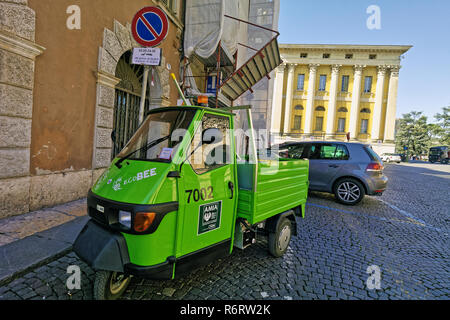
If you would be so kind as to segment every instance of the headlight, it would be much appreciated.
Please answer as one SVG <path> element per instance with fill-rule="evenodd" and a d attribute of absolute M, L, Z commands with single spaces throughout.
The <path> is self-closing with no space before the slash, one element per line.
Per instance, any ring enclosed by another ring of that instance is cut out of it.
<path fill-rule="evenodd" d="M 120 211 L 119 214 L 119 222 L 120 224 L 128 229 L 131 229 L 131 212 L 124 211 Z"/>

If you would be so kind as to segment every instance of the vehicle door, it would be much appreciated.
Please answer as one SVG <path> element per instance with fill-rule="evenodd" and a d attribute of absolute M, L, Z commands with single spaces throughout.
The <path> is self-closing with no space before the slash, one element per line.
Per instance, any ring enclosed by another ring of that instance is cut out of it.
<path fill-rule="evenodd" d="M 312 144 L 310 152 L 310 183 L 311 189 L 326 191 L 330 191 L 330 185 L 339 172 L 343 168 L 345 161 L 349 159 L 348 149 L 344 145 L 329 143 L 322 143 L 320 144 Z"/>
<path fill-rule="evenodd" d="M 182 209 L 184 216 L 182 230 L 181 252 L 185 255 L 203 249 L 231 238 L 234 222 L 235 205 L 237 200 L 237 183 L 235 173 L 234 137 L 231 133 L 231 116 L 218 115 L 210 113 L 205 113 L 198 129 L 192 139 L 190 150 L 187 154 L 187 162 L 182 166 L 181 173 L 182 181 L 180 191 L 180 201 L 183 201 Z M 208 144 L 202 143 L 209 129 L 217 128 L 221 137 L 207 138 L 214 142 Z"/>

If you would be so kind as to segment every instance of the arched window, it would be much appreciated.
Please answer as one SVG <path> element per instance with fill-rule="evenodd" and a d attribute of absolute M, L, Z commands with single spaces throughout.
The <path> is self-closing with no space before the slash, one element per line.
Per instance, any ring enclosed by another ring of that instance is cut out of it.
<path fill-rule="evenodd" d="M 326 109 L 322 106 L 318 106 L 315 110 L 319 112 L 324 112 L 325 110 Z"/>
<path fill-rule="evenodd" d="M 365 108 L 361 110 L 361 114 L 362 113 L 370 114 L 371 112 L 371 110 L 367 108 Z"/>
<path fill-rule="evenodd" d="M 342 107 L 338 109 L 338 113 L 339 112 L 347 113 L 348 111 L 349 110 L 345 107 Z"/>
<path fill-rule="evenodd" d="M 294 109 L 298 111 L 303 111 L 304 109 L 305 108 L 301 105 L 296 105 Z"/>
<path fill-rule="evenodd" d="M 135 65 L 131 64 L 132 52 L 127 50 L 122 56 L 118 62 L 116 69 L 115 76 L 121 80 L 116 87 L 115 94 L 114 125 L 114 132 L 116 143 L 114 144 L 112 157 L 118 154 L 126 144 L 136 131 L 139 125 L 139 120 L 143 78 L 144 72 L 144 67 L 140 65 Z M 147 92 L 144 110 L 144 115 L 150 108 L 150 93 L 147 87 Z"/>

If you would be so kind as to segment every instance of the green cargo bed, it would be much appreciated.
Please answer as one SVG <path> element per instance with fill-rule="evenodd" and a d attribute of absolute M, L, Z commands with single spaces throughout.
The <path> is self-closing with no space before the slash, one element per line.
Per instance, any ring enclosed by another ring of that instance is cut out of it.
<path fill-rule="evenodd" d="M 256 224 L 278 214 L 295 208 L 300 206 L 302 210 L 302 216 L 304 217 L 309 184 L 309 160 L 302 160 L 280 159 L 278 160 L 262 160 L 258 161 L 258 165 L 243 163 L 238 163 L 239 196 L 237 213 L 239 218 L 244 218 L 251 224 Z"/>

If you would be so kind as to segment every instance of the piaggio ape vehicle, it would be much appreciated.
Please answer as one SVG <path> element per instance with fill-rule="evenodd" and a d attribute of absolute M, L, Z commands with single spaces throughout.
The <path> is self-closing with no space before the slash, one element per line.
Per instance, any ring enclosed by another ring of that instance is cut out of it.
<path fill-rule="evenodd" d="M 88 212 L 91 219 L 80 233 L 74 244 L 74 252 L 96 271 L 93 296 L 97 299 L 117 299 L 126 289 L 132 276 L 154 279 L 172 279 L 232 253 L 233 247 L 243 249 L 256 241 L 256 233 L 267 233 L 269 252 L 276 257 L 282 256 L 287 250 L 291 237 L 297 233 L 296 217 L 304 217 L 308 186 L 309 160 L 281 159 L 258 159 L 253 135 L 250 130 L 242 154 L 236 151 L 235 115 L 229 110 L 190 106 L 162 108 L 150 111 L 140 127 L 123 150 L 90 190 L 88 197 Z M 250 110 L 246 111 L 251 120 Z"/>

